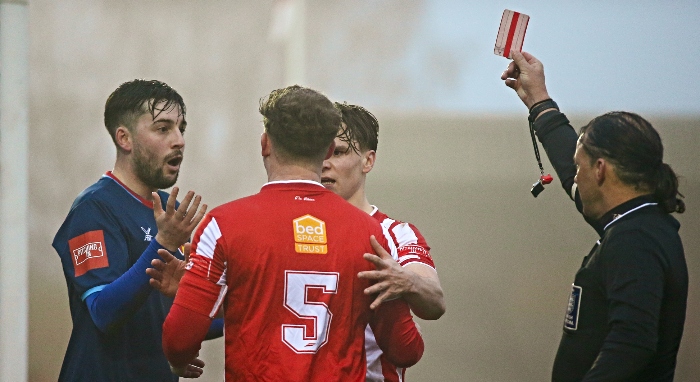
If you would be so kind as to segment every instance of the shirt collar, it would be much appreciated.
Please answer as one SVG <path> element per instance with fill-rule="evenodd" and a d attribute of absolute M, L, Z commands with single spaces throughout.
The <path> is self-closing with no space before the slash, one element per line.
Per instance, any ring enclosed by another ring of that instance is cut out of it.
<path fill-rule="evenodd" d="M 153 209 L 153 202 L 145 199 L 132 190 L 118 179 L 111 171 L 108 171 L 102 176 L 111 179 L 117 183 L 120 186 L 128 193 L 134 198 L 143 204 L 147 207 Z"/>
<path fill-rule="evenodd" d="M 652 195 L 643 195 L 629 200 L 615 207 L 603 215 L 598 221 L 598 226 L 601 227 L 603 232 L 613 223 L 624 216 L 641 208 L 652 206 L 659 204 L 655 202 Z"/>
<path fill-rule="evenodd" d="M 274 189 L 278 186 L 293 185 L 306 187 L 308 186 L 316 186 L 321 187 L 324 191 L 326 188 L 320 183 L 315 181 L 309 180 L 283 180 L 281 181 L 272 181 L 265 183 L 262 187 L 262 189 L 268 188 L 272 185 Z M 310 188 L 316 188 L 312 187 Z"/>
<path fill-rule="evenodd" d="M 374 205 L 371 205 L 372 209 L 372 210 L 369 215 L 372 216 L 374 216 L 376 212 L 377 214 L 378 209 L 379 208 Z"/>

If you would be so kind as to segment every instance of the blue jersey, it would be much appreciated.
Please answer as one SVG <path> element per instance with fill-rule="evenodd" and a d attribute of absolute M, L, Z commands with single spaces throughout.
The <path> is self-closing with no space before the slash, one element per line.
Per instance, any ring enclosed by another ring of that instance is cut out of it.
<path fill-rule="evenodd" d="M 149 245 L 157 232 L 152 203 L 139 197 L 108 172 L 97 182 L 82 192 L 75 200 L 68 215 L 54 238 L 53 245 L 60 257 L 67 285 L 73 328 L 58 381 L 177 381 L 178 377 L 172 373 L 162 350 L 162 325 L 172 303 L 171 299 L 149 288 L 147 293 L 139 296 L 131 314 L 104 333 L 97 328 L 93 321 L 85 301 L 90 294 L 98 292 L 129 270 Z M 168 197 L 167 193 L 158 191 L 164 207 Z"/>

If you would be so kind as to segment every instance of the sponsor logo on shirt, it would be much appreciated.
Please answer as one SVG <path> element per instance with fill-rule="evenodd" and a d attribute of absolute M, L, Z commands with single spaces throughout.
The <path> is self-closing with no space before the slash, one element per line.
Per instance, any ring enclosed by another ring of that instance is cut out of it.
<path fill-rule="evenodd" d="M 581 297 L 582 293 L 582 287 L 572 284 L 572 289 L 568 304 L 567 311 L 564 322 L 564 328 L 572 330 L 577 330 L 579 314 Z"/>
<path fill-rule="evenodd" d="M 321 254 L 327 254 L 327 239 L 325 222 L 311 215 L 304 215 L 304 216 L 294 219 L 293 224 L 295 243 L 295 251 L 298 253 Z"/>
<path fill-rule="evenodd" d="M 413 254 L 420 255 L 429 259 L 433 259 L 430 254 L 424 247 L 416 244 L 410 244 L 402 246 L 397 249 L 399 256 L 403 256 Z"/>
<path fill-rule="evenodd" d="M 85 233 L 69 240 L 69 248 L 72 256 L 75 274 L 75 277 L 78 277 L 93 269 L 108 267 L 109 263 L 104 238 L 103 230 L 97 230 Z"/>

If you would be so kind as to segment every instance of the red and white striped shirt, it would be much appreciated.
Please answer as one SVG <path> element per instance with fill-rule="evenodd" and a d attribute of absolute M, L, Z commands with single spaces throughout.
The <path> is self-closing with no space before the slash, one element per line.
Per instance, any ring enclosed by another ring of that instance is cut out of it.
<path fill-rule="evenodd" d="M 402 267 L 411 264 L 421 264 L 435 269 L 434 262 L 430 254 L 430 248 L 425 239 L 416 227 L 410 223 L 398 221 L 390 218 L 385 214 L 379 211 L 377 207 L 373 205 L 373 211 L 369 214 L 376 219 L 382 226 L 384 235 L 392 249 L 396 249 L 396 255 L 391 254 Z M 367 367 L 366 382 L 405 382 L 405 368 L 397 367 L 387 360 L 377 343 L 372 330 L 368 324 L 365 329 L 365 346 L 367 361 Z"/>

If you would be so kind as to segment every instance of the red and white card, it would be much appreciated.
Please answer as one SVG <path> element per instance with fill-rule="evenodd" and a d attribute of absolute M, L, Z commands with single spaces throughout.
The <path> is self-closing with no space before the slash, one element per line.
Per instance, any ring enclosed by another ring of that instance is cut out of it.
<path fill-rule="evenodd" d="M 528 15 L 506 9 L 503 13 L 500 25 L 494 50 L 494 54 L 508 58 L 511 58 L 511 51 L 521 51 L 529 19 Z"/>

